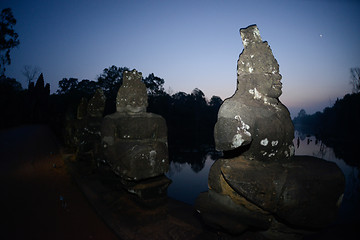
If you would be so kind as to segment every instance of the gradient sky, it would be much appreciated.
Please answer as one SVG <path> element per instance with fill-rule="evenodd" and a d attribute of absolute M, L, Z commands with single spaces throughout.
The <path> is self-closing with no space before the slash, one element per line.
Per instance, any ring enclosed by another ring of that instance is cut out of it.
<path fill-rule="evenodd" d="M 360 0 L 298 0 L 274 1 L 210 0 L 206 1 L 134 0 L 130 1 L 110 0 L 61 0 L 57 1 L 45 0 L 1 0 L 0 9 L 10 7 L 17 21 L 15 29 L 19 35 L 20 45 L 11 52 L 12 64 L 7 67 L 6 75 L 15 78 L 26 87 L 26 79 L 21 73 L 25 65 L 38 66 L 44 74 L 45 82 L 50 83 L 52 92 L 56 91 L 59 81 L 63 78 L 73 78 L 95 80 L 105 67 L 112 66 L 135 68 L 146 76 L 152 72 L 165 80 L 165 89 L 173 93 L 180 91 L 190 93 L 195 88 L 201 89 L 209 100 L 214 94 L 224 99 L 231 96 L 236 88 L 236 75 L 237 59 L 243 48 L 239 30 L 252 24 L 257 24 L 263 40 L 268 42 L 280 66 L 280 72 L 283 77 L 283 95 L 279 98 L 290 110 L 294 117 L 302 107 L 309 113 L 313 113 L 333 104 L 336 100 L 351 92 L 350 77 L 350 67 L 360 67 Z"/>

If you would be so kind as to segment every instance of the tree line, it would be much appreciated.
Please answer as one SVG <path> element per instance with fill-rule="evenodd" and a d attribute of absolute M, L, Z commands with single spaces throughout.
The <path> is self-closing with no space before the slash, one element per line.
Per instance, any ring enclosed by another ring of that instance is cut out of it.
<path fill-rule="evenodd" d="M 148 97 L 148 112 L 156 113 L 165 118 L 168 126 L 168 130 L 169 146 L 176 145 L 178 149 L 180 146 L 187 149 L 192 148 L 206 148 L 205 146 L 214 146 L 213 129 L 217 119 L 217 113 L 222 101 L 220 97 L 214 96 L 209 100 L 206 99 L 205 95 L 200 89 L 196 88 L 189 94 L 184 92 L 179 92 L 171 95 L 164 91 L 164 86 L 165 80 L 151 73 L 146 77 L 142 79 L 147 89 Z M 65 78 L 59 81 L 59 87 L 56 93 L 52 96 L 57 104 L 62 105 L 56 109 L 62 109 L 63 115 L 71 116 L 75 116 L 77 105 L 82 97 L 90 99 L 98 88 L 102 89 L 106 97 L 105 111 L 104 116 L 115 112 L 116 108 L 115 102 L 118 90 L 122 83 L 122 76 L 124 71 L 129 71 L 130 69 L 126 67 L 118 67 L 114 65 L 104 69 L 102 73 L 98 76 L 97 81 L 84 80 L 80 81 L 75 78 Z"/>
<path fill-rule="evenodd" d="M 350 164 L 359 165 L 360 161 L 356 161 L 357 157 L 357 149 L 360 143 L 359 137 L 360 135 L 360 92 L 357 91 L 351 94 L 347 94 L 341 99 L 337 99 L 333 106 L 325 108 L 322 112 L 318 112 L 308 115 L 304 109 L 300 110 L 298 116 L 293 119 L 295 129 L 301 131 L 302 133 L 314 135 L 328 146 L 333 148 L 336 156 L 345 160 Z"/>
<path fill-rule="evenodd" d="M 0 129 L 5 128 L 14 127 L 23 124 L 35 124 L 48 123 L 50 119 L 50 103 L 49 99 L 50 91 L 50 85 L 44 82 L 43 74 L 40 75 L 36 83 L 32 82 L 27 89 L 22 89 L 21 84 L 13 78 L 4 77 L 4 75 L 0 76 L 0 108 L 2 112 L 2 116 L 0 119 Z"/>
<path fill-rule="evenodd" d="M 122 83 L 122 73 L 130 68 L 125 67 L 118 67 L 114 65 L 104 69 L 102 73 L 98 76 L 97 81 L 91 81 L 86 79 L 79 81 L 75 78 L 64 78 L 59 81 L 56 93 L 50 95 L 50 85 L 45 83 L 43 74 L 41 74 L 35 83 L 31 82 L 28 89 L 22 89 L 20 84 L 15 79 L 4 77 L 0 78 L 0 104 L 5 114 L 1 121 L 1 128 L 11 127 L 23 124 L 28 124 L 45 123 L 50 124 L 60 137 L 62 128 L 66 120 L 75 118 L 78 104 L 82 98 L 90 99 L 98 88 L 102 89 L 107 99 L 104 114 L 104 116 L 112 113 L 116 111 L 116 105 L 115 103 L 117 92 Z M 180 92 L 171 95 L 164 91 L 164 86 L 165 80 L 152 73 L 142 79 L 146 86 L 148 95 L 148 112 L 156 113 L 164 117 L 167 123 L 168 129 L 168 138 L 170 151 L 180 150 L 189 151 L 193 151 L 206 150 L 214 146 L 213 129 L 217 119 L 217 113 L 222 101 L 220 97 L 214 96 L 209 100 L 206 99 L 205 95 L 200 89 L 196 88 L 190 93 Z"/>

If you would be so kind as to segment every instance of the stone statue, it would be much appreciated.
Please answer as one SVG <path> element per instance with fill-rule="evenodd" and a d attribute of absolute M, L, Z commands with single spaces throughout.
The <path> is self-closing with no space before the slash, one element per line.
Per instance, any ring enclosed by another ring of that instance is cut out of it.
<path fill-rule="evenodd" d="M 281 76 L 279 73 L 279 66 L 267 42 L 262 42 L 258 28 L 254 25 L 240 31 L 243 40 L 244 50 L 239 56 L 237 74 L 237 89 L 235 93 L 232 97 L 225 100 L 220 108 L 217 121 L 214 132 L 217 151 L 228 151 L 245 147 L 246 150 L 242 154 L 245 158 L 263 161 L 282 160 L 291 157 L 294 153 L 294 147 L 292 141 L 294 137 L 294 130 L 290 115 L 287 109 L 278 99 L 282 92 Z"/>
<path fill-rule="evenodd" d="M 138 196 L 143 203 L 150 205 L 158 200 L 166 197 L 167 188 L 171 181 L 163 175 L 168 171 L 169 165 L 167 139 L 167 128 L 165 120 L 160 116 L 155 114 L 146 112 L 146 108 L 148 104 L 145 84 L 142 81 L 142 74 L 135 70 L 123 72 L 123 83 L 118 92 L 116 103 L 116 107 L 117 111 L 113 114 L 105 116 L 101 128 L 102 148 L 104 159 L 110 166 L 113 171 L 120 177 L 123 187 L 128 191 Z M 145 195 L 151 192 L 149 196 Z"/>
<path fill-rule="evenodd" d="M 96 168 L 97 162 L 99 159 L 100 131 L 101 122 L 102 122 L 105 105 L 105 97 L 103 92 L 101 89 L 97 89 L 93 97 L 88 101 L 84 96 L 80 101 L 79 106 L 78 104 L 76 115 L 76 119 L 71 118 L 66 120 L 65 135 L 65 141 L 67 146 L 71 151 L 76 152 L 76 160 L 83 160 L 87 161 L 91 163 L 93 169 Z"/>
<path fill-rule="evenodd" d="M 70 128 L 73 133 L 71 137 L 73 142 L 75 146 L 76 155 L 76 159 L 82 161 L 87 161 L 91 167 L 90 171 L 94 170 L 97 166 L 100 160 L 100 156 L 99 154 L 101 137 L 100 129 L 103 117 L 106 99 L 102 89 L 97 89 L 93 97 L 89 100 L 88 102 L 86 98 L 82 98 L 78 106 L 77 111 L 77 118 L 71 122 Z"/>
<path fill-rule="evenodd" d="M 88 102 L 86 98 L 84 97 L 82 97 L 79 104 L 77 108 L 77 114 L 76 118 L 79 120 L 85 119 L 87 115 Z"/>
<path fill-rule="evenodd" d="M 87 106 L 87 112 L 88 116 L 95 118 L 102 118 L 104 113 L 106 99 L 104 93 L 102 89 L 97 89 L 94 95 L 90 100 Z"/>
<path fill-rule="evenodd" d="M 211 168 L 208 181 L 209 191 L 200 194 L 196 202 L 195 206 L 206 223 L 216 228 L 228 231 L 234 234 L 241 233 L 250 227 L 262 232 L 267 238 L 280 239 L 288 239 L 300 237 L 312 230 L 327 226 L 335 219 L 344 189 L 344 177 L 340 169 L 334 164 L 318 158 L 307 156 L 294 156 L 294 130 L 289 111 L 278 99 L 282 92 L 281 76 L 279 72 L 279 66 L 267 42 L 263 42 L 258 29 L 256 25 L 252 25 L 239 31 L 243 41 L 244 51 L 239 55 L 237 74 L 237 90 L 233 96 L 225 100 L 219 110 L 218 119 L 214 131 L 216 149 L 224 152 L 224 158 L 216 161 Z"/>

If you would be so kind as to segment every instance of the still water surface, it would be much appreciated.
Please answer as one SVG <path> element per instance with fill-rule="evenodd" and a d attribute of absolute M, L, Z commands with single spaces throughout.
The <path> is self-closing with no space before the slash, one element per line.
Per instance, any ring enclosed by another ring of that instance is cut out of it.
<path fill-rule="evenodd" d="M 348 165 L 345 161 L 336 157 L 332 148 L 328 147 L 318 140 L 316 140 L 315 136 L 305 136 L 296 131 L 294 140 L 295 150 L 295 155 L 309 155 L 325 159 L 336 163 L 343 172 L 346 180 L 346 186 L 342 204 L 339 210 L 338 222 L 359 221 L 360 219 L 360 192 L 359 169 L 356 167 Z M 196 164 L 196 160 L 186 162 L 182 161 L 181 162 L 172 161 L 170 165 L 170 169 L 167 175 L 173 182 L 168 189 L 168 196 L 193 205 L 199 193 L 209 190 L 208 189 L 208 174 L 211 166 L 217 158 L 216 155 L 209 154 L 205 154 L 202 156 L 194 152 L 192 156 L 190 152 L 186 156 L 186 158 L 197 158 L 203 168 L 199 168 L 199 164 Z"/>

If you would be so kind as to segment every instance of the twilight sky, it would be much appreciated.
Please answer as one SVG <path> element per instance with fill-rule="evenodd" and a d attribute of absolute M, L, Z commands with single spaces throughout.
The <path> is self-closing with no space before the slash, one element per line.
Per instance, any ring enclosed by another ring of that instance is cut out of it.
<path fill-rule="evenodd" d="M 61 79 L 70 77 L 93 80 L 106 68 L 112 66 L 135 68 L 143 73 L 144 78 L 151 72 L 165 80 L 165 89 L 174 93 L 181 91 L 189 93 L 195 88 L 201 89 L 209 100 L 213 94 L 224 99 L 231 96 L 236 89 L 236 75 L 237 59 L 243 48 L 239 30 L 252 24 L 257 24 L 263 40 L 268 42 L 280 66 L 280 72 L 283 77 L 283 95 L 279 98 L 290 110 L 294 118 L 302 107 L 309 113 L 313 113 L 333 104 L 336 100 L 351 92 L 350 77 L 350 67 L 360 67 L 360 0 L 289 0 L 285 1 L 201 0 L 180 1 L 160 0 L 23 0 L 1 0 L 0 9 L 10 7 L 17 21 L 15 31 L 19 34 L 20 44 L 17 48 L 11 51 L 12 64 L 7 67 L 6 75 L 17 79 L 26 88 L 26 79 L 21 73 L 25 65 L 38 66 L 44 74 L 45 81 L 51 85 L 51 92 L 55 92 Z"/>

